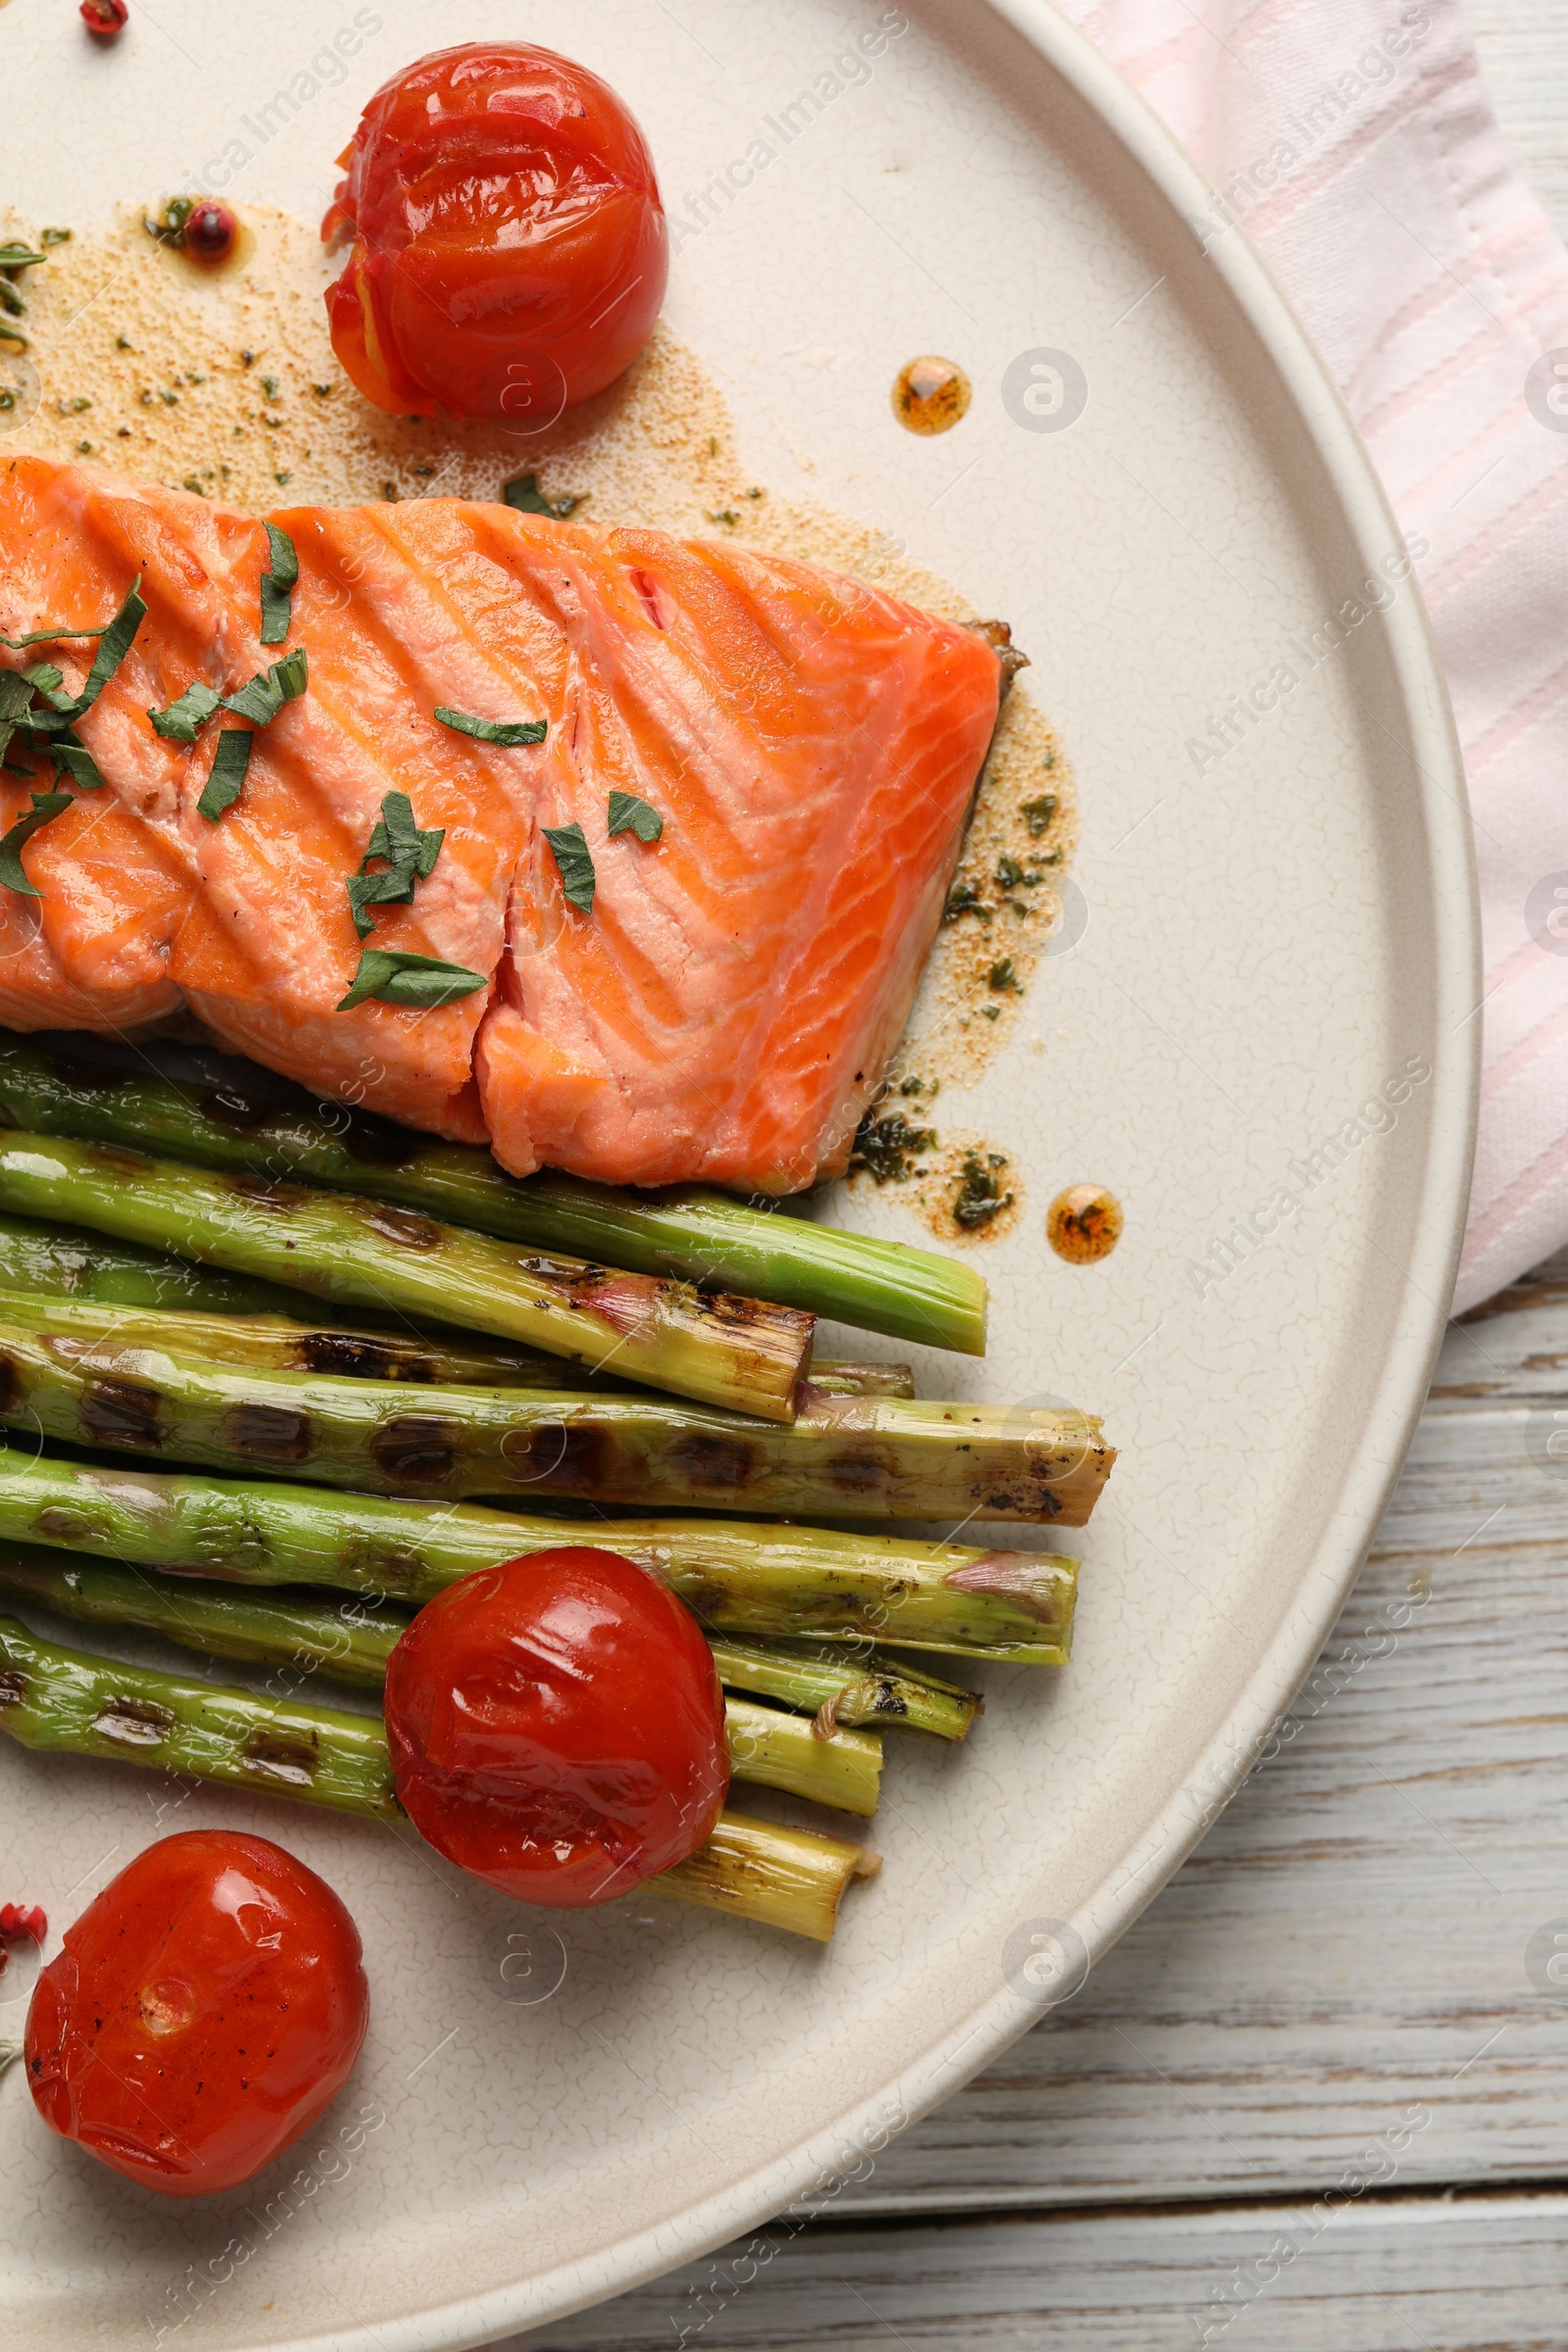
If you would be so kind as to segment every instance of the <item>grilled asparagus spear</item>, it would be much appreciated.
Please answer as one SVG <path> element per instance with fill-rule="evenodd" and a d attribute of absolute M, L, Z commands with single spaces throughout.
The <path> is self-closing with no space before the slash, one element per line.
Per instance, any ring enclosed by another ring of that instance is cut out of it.
<path fill-rule="evenodd" d="M 816 1397 L 788 1427 L 647 1395 L 594 1395 L 444 1387 L 410 1393 L 381 1382 L 200 1364 L 160 1351 L 70 1339 L 29 1330 L 26 1300 L 11 1298 L 0 1331 L 0 1420 L 55 1439 L 222 1470 L 294 1471 L 324 1485 L 443 1498 L 568 1496 L 595 1503 L 885 1519 L 1039 1521 L 1076 1527 L 1088 1517 L 1114 1457 L 1093 1418 L 1070 1412 L 889 1398 Z"/>
<path fill-rule="evenodd" d="M 1059 1666 L 1068 1656 L 1078 1562 L 1060 1555 L 934 1544 L 899 1537 L 697 1518 L 594 1518 L 590 1521 L 326 1491 L 270 1480 L 233 1480 L 30 1457 L 32 1446 L 0 1453 L 0 1537 L 241 1584 L 324 1586 L 418 1604 L 472 1570 L 575 1541 L 618 1550 L 664 1580 L 710 1631 L 728 1636 L 858 1641 L 868 1672 L 870 1643 Z"/>
<path fill-rule="evenodd" d="M 104 1318 L 100 1327 L 83 1320 L 75 1327 L 110 1329 L 113 1310 L 157 1309 L 195 1317 L 186 1352 L 206 1360 L 273 1362 L 292 1369 L 352 1369 L 360 1376 L 430 1380 L 477 1379 L 558 1390 L 565 1377 L 561 1359 L 515 1344 L 480 1341 L 457 1330 L 365 1309 L 328 1311 L 307 1294 L 54 1222 L 0 1213 L 0 1292 L 52 1298 Z M 914 1378 L 909 1364 L 813 1358 L 808 1368 L 808 1389 L 823 1395 L 914 1396 Z M 574 1387 L 626 1389 L 629 1382 L 580 1365 L 569 1374 Z M 332 1350 L 344 1339 L 375 1342 L 351 1366 L 346 1352 Z"/>
<path fill-rule="evenodd" d="M 540 1348 L 570 1363 L 605 1368 L 659 1388 L 788 1423 L 809 1354 L 813 1318 L 791 1309 L 728 1295 L 705 1298 L 688 1285 L 528 1251 L 382 1202 L 258 1179 L 214 1174 L 114 1146 L 17 1134 L 0 1142 L 0 1211 L 65 1219 L 144 1247 L 164 1248 L 252 1278 L 286 1283 L 340 1303 L 442 1320 Z"/>

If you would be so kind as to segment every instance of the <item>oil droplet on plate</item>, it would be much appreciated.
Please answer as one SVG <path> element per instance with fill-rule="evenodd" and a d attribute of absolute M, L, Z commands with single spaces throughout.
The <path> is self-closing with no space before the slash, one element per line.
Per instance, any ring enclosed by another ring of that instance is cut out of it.
<path fill-rule="evenodd" d="M 956 364 L 940 356 L 926 355 L 909 362 L 896 377 L 892 394 L 893 412 L 907 429 L 924 437 L 947 432 L 962 418 L 970 405 L 973 390 L 969 379 Z"/>
<path fill-rule="evenodd" d="M 1117 1199 L 1104 1188 L 1086 1184 L 1064 1190 L 1052 1202 L 1047 1213 L 1047 1236 L 1054 1250 L 1068 1263 L 1087 1264 L 1104 1257 L 1115 1248 L 1123 1229 L 1123 1212 Z"/>

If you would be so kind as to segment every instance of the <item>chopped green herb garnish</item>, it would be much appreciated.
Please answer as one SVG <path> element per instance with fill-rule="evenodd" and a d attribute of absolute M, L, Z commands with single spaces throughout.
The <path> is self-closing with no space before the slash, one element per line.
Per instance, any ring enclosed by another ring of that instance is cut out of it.
<path fill-rule="evenodd" d="M 993 992 L 1022 994 L 1022 988 L 1010 957 L 1004 957 L 992 965 L 988 974 L 988 983 Z"/>
<path fill-rule="evenodd" d="M 586 913 L 592 911 L 596 886 L 596 877 L 592 856 L 580 823 L 573 823 L 562 827 L 542 829 L 549 844 L 561 877 L 564 894 L 569 904 Z"/>
<path fill-rule="evenodd" d="M 608 808 L 609 818 L 608 831 L 611 838 L 630 830 L 644 844 L 653 844 L 661 838 L 664 820 L 652 806 L 637 796 L 618 790 L 610 792 Z"/>
<path fill-rule="evenodd" d="M 21 851 L 35 833 L 73 805 L 74 795 L 60 791 L 34 792 L 31 796 L 32 807 L 15 822 L 0 841 L 0 883 L 15 892 L 40 900 L 46 895 L 28 881 L 21 863 Z"/>
<path fill-rule="evenodd" d="M 540 493 L 536 473 L 529 473 L 508 480 L 502 487 L 502 502 L 514 511 L 541 515 L 564 520 L 582 503 L 582 496 L 568 494 L 553 500 Z"/>
<path fill-rule="evenodd" d="M 112 622 L 99 635 L 98 648 L 83 685 L 69 707 L 72 717 L 79 716 L 90 708 L 114 675 L 134 638 L 148 608 L 139 593 L 140 576 L 138 572 Z"/>
<path fill-rule="evenodd" d="M 1011 890 L 1025 885 L 1027 880 L 1025 869 L 1009 856 L 1003 855 L 999 859 L 995 877 L 1003 890 Z"/>
<path fill-rule="evenodd" d="M 221 699 L 215 689 L 197 680 L 187 687 L 173 703 L 162 710 L 149 709 L 148 715 L 155 732 L 166 739 L 194 744 L 199 729 L 220 708 Z"/>
<path fill-rule="evenodd" d="M 47 257 L 44 252 L 32 250 L 19 240 L 10 240 L 0 245 L 0 270 L 10 270 L 34 267 L 44 262 Z"/>
<path fill-rule="evenodd" d="M 195 206 L 195 198 L 179 196 L 167 201 L 161 220 L 146 215 L 143 225 L 148 234 L 161 244 L 172 248 L 183 247 L 185 225 Z"/>
<path fill-rule="evenodd" d="M 249 730 L 239 728 L 220 732 L 207 783 L 197 804 L 198 813 L 215 824 L 240 795 L 246 777 L 254 737 Z"/>
<path fill-rule="evenodd" d="M 72 698 L 63 692 L 64 674 L 57 664 L 50 662 L 37 662 L 27 666 L 20 673 L 25 683 L 44 697 L 56 714 L 65 714 Z"/>
<path fill-rule="evenodd" d="M 545 739 L 548 729 L 545 721 L 495 721 L 471 716 L 445 706 L 438 706 L 434 712 L 435 719 L 445 726 L 479 741 L 505 748 L 538 744 Z"/>
<path fill-rule="evenodd" d="M 939 1138 L 934 1130 L 911 1125 L 898 1109 L 879 1114 L 873 1109 L 866 1112 L 857 1132 L 850 1161 L 850 1170 L 863 1169 L 878 1184 L 906 1181 L 914 1171 L 913 1162 L 921 1154 L 937 1149 Z"/>
<path fill-rule="evenodd" d="M 276 404 L 280 397 L 280 383 L 278 378 L 270 374 L 264 374 L 261 379 L 264 395 L 268 402 Z"/>
<path fill-rule="evenodd" d="M 139 574 L 111 623 L 98 630 L 70 634 L 96 636 L 100 643 L 83 688 L 74 696 L 65 693 L 63 672 L 53 662 L 37 662 L 19 673 L 5 673 L 14 682 L 0 686 L 0 754 L 5 750 L 12 733 L 20 729 L 35 748 L 40 742 L 50 750 L 58 771 L 69 772 L 82 789 L 99 789 L 105 780 L 89 753 L 74 735 L 73 723 L 97 698 L 122 659 L 147 609 L 138 593 Z M 40 642 L 39 632 L 13 642 L 13 646 Z M 34 693 L 42 697 L 47 709 L 32 707 Z"/>
<path fill-rule="evenodd" d="M 18 724 L 31 702 L 33 687 L 29 680 L 18 672 L 0 671 L 0 759 L 5 754 Z"/>
<path fill-rule="evenodd" d="M 1058 804 L 1057 795 L 1048 794 L 1021 805 L 1020 812 L 1025 818 L 1031 836 L 1038 838 L 1047 833 L 1055 815 Z"/>
<path fill-rule="evenodd" d="M 951 925 L 966 914 L 973 914 L 986 923 L 992 920 L 993 911 L 971 883 L 959 883 L 950 892 L 942 917 L 943 925 Z"/>
<path fill-rule="evenodd" d="M 373 905 L 412 904 L 416 881 L 430 877 L 444 842 L 444 829 L 420 830 L 408 795 L 394 791 L 384 796 L 380 819 L 373 828 L 359 871 L 347 880 L 346 887 L 356 930 L 363 939 L 374 929 L 367 909 Z M 386 860 L 386 871 L 373 874 L 368 869 L 374 859 Z"/>
<path fill-rule="evenodd" d="M 27 305 L 16 287 L 4 276 L 0 274 L 0 307 L 13 317 L 26 315 Z"/>
<path fill-rule="evenodd" d="M 265 525 L 270 549 L 270 569 L 262 574 L 260 583 L 261 609 L 260 642 L 267 646 L 286 642 L 292 618 L 292 593 L 298 581 L 299 571 L 297 551 L 290 535 L 268 521 Z"/>
<path fill-rule="evenodd" d="M 30 339 L 26 334 L 8 319 L 0 320 L 0 340 L 23 352 L 31 349 Z"/>
<path fill-rule="evenodd" d="M 70 773 L 74 782 L 82 790 L 95 790 L 103 787 L 105 780 L 90 753 L 71 734 L 48 745 L 49 752 L 58 772 Z"/>
<path fill-rule="evenodd" d="M 390 1004 L 434 1010 L 487 986 L 486 977 L 461 965 L 412 953 L 368 949 L 364 950 L 348 993 L 335 1009 L 351 1009 L 370 999 Z"/>
<path fill-rule="evenodd" d="M 1006 1167 L 1004 1154 L 988 1153 L 989 1166 L 982 1164 L 977 1153 L 970 1150 L 964 1154 L 960 1184 L 953 1204 L 953 1215 L 956 1223 L 966 1230 L 978 1230 L 987 1225 L 1004 1210 L 1012 1205 L 1014 1197 L 1011 1191 L 1002 1192 L 996 1171 Z"/>
<path fill-rule="evenodd" d="M 262 727 L 275 718 L 285 703 L 304 694 L 308 684 L 308 650 L 301 646 L 254 676 L 246 686 L 221 701 L 221 708 Z"/>
<path fill-rule="evenodd" d="M 40 233 L 40 242 L 46 248 L 51 248 L 71 241 L 74 233 L 70 227 L 44 227 Z"/>

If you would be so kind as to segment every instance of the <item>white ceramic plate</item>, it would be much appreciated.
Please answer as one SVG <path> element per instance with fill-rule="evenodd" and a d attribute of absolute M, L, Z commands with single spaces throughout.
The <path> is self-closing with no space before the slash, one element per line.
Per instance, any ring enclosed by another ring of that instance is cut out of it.
<path fill-rule="evenodd" d="M 1030 1212 L 989 1254 L 997 1338 L 972 1394 L 1070 1396 L 1102 1411 L 1123 1457 L 1088 1538 L 1076 1661 L 1059 1683 L 999 1671 L 968 1753 L 908 1746 L 891 1758 L 880 1882 L 856 1895 L 828 1953 L 671 1906 L 563 1918 L 539 1935 L 533 2003 L 501 1998 L 493 1941 L 508 1911 L 390 1835 L 197 1792 L 161 1817 L 136 1775 L 0 1753 L 6 1894 L 45 1900 L 59 1924 L 155 1833 L 219 1818 L 278 1834 L 345 1892 L 364 1928 L 376 2006 L 365 2061 L 318 2145 L 369 2101 L 384 2119 L 351 2155 L 306 2156 L 291 2211 L 260 2190 L 186 2209 L 157 2202 L 45 2137 L 15 2075 L 0 2093 L 0 2307 L 7 2341 L 50 2352 L 153 2340 L 187 2352 L 314 2345 L 394 2352 L 480 2342 L 652 2277 L 780 2208 L 956 2086 L 1037 2016 L 1062 1921 L 1098 1955 L 1159 1887 L 1243 1771 L 1317 1649 L 1373 1529 L 1423 1393 L 1462 1225 L 1474 1099 L 1475 935 L 1459 765 L 1420 607 L 1407 581 L 1346 604 L 1398 564 L 1399 536 L 1322 368 L 1242 239 L 1195 234 L 1204 191 L 1136 98 L 1037 0 L 918 0 L 864 73 L 834 65 L 893 16 L 873 0 L 464 0 L 464 7 L 130 0 L 136 28 L 114 54 L 89 56 L 67 0 L 18 0 L 1 18 L 8 196 L 66 220 L 178 184 L 296 74 L 323 82 L 253 155 L 232 192 L 312 212 L 369 89 L 431 44 L 492 33 L 543 38 L 607 74 L 645 122 L 672 209 L 767 137 L 779 152 L 677 253 L 668 314 L 724 384 L 759 474 L 871 519 L 1014 627 L 1079 771 L 1084 822 L 1074 947 L 1046 963 L 1010 1051 L 975 1102 L 946 1107 L 1021 1152 Z M 935 347 L 969 368 L 975 407 L 951 437 L 919 443 L 891 422 L 887 388 L 902 361 Z M 1046 1249 L 1042 1211 L 1060 1185 L 1089 1178 L 1121 1196 L 1128 1228 L 1109 1261 L 1075 1271 Z M 1039 351 L 1066 352 L 1085 377 L 1088 405 L 1064 430 L 1020 400 Z M 1221 760 L 1187 747 L 1270 673 Z M 311 62 L 356 21 L 366 36 L 338 85 Z M 873 1197 L 844 1213 L 905 1236 L 904 1211 Z M 807 88 L 820 95 L 788 142 L 764 128 Z"/>

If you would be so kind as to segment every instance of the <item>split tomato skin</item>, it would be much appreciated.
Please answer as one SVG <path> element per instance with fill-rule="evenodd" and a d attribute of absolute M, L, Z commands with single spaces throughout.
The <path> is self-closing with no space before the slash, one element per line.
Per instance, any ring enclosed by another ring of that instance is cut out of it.
<path fill-rule="evenodd" d="M 333 350 L 355 384 L 375 405 L 393 414 L 455 416 L 537 430 L 614 381 L 644 348 L 662 299 L 668 272 L 668 234 L 652 162 L 637 122 L 599 76 L 550 51 L 520 43 L 476 42 L 430 55 L 385 84 L 369 102 L 344 159 L 349 170 L 322 223 L 323 239 L 353 233 L 353 250 L 326 297 Z"/>
<path fill-rule="evenodd" d="M 422 1608 L 392 1652 L 383 1710 L 400 1799 L 421 1835 L 449 1859 L 501 1890 L 532 1903 L 572 1909 L 611 1900 L 685 1858 L 710 1835 L 728 1791 L 729 1764 L 723 1698 L 710 1651 L 691 1612 L 662 1585 L 623 1556 L 594 1547 L 563 1546 L 467 1575 Z"/>
<path fill-rule="evenodd" d="M 171 1836 L 144 1851 L 112 1881 L 66 1933 L 64 1951 L 43 1970 L 33 1991 L 24 2034 L 24 2066 L 34 2102 L 46 2124 L 122 2175 L 167 2197 L 192 2197 L 236 2186 L 254 2178 L 314 2124 L 342 2086 L 359 2055 L 368 2021 L 368 1993 L 358 1932 L 342 1900 L 318 1875 L 268 1838 L 212 1829 Z"/>

